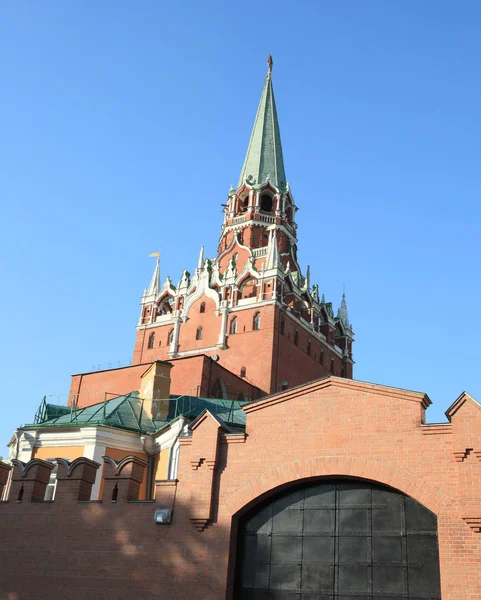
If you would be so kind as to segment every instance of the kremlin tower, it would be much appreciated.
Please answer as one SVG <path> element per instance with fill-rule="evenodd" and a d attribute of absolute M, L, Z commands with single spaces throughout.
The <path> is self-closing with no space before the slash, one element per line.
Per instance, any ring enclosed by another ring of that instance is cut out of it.
<path fill-rule="evenodd" d="M 132 365 L 146 364 L 158 360 L 174 362 L 173 375 L 177 359 L 205 355 L 236 377 L 229 385 L 219 376 L 204 393 L 223 398 L 249 397 L 236 382 L 239 377 L 258 389 L 254 396 L 274 393 L 331 374 L 348 378 L 353 376 L 352 342 L 353 336 L 344 294 L 337 315 L 316 284 L 311 284 L 309 266 L 303 275 L 297 256 L 297 226 L 295 218 L 297 209 L 285 172 L 280 132 L 272 82 L 272 59 L 269 55 L 268 70 L 247 151 L 236 190 L 231 186 L 225 205 L 217 254 L 214 258 L 206 258 L 202 247 L 194 272 L 184 271 L 177 286 L 169 278 L 161 285 L 158 259 L 150 284 L 143 294 Z"/>

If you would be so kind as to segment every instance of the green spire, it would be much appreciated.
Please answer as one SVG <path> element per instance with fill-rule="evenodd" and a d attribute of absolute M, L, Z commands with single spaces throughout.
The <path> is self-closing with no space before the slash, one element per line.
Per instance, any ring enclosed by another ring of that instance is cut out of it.
<path fill-rule="evenodd" d="M 247 180 L 250 184 L 263 185 L 268 179 L 273 185 L 282 190 L 286 189 L 286 181 L 280 134 L 271 76 L 273 62 L 270 54 L 267 59 L 269 67 L 248 148 L 238 185 L 239 188 Z"/>

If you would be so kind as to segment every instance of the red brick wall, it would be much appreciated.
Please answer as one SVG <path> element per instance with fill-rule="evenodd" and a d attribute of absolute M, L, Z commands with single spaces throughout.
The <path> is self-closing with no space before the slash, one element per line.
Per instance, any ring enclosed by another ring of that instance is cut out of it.
<path fill-rule="evenodd" d="M 0 597 L 12 600 L 30 600 L 47 598 L 133 600 L 137 598 L 219 600 L 231 599 L 232 561 L 229 566 L 229 551 L 235 547 L 233 533 L 238 517 L 247 506 L 294 483 L 315 477 L 358 477 L 388 485 L 411 496 L 437 515 L 443 600 L 478 600 L 481 596 L 481 488 L 481 407 L 468 397 L 459 401 L 451 415 L 451 425 L 422 426 L 423 407 L 428 400 L 421 394 L 336 378 L 331 378 L 251 404 L 247 409 L 247 436 L 235 436 L 221 430 L 210 417 L 197 425 L 192 437 L 182 441 L 173 523 L 162 527 L 153 523 L 154 503 L 18 503 L 14 501 L 0 504 Z M 165 506 L 167 501 L 159 499 L 159 506 Z"/>
<path fill-rule="evenodd" d="M 87 406 L 93 404 L 103 401 L 107 392 L 107 400 L 115 396 L 125 394 L 139 389 L 141 376 L 147 369 L 151 363 L 128 367 L 74 375 L 72 377 L 70 391 L 69 404 L 74 396 L 78 402 L 79 407 Z"/>
<path fill-rule="evenodd" d="M 244 379 L 230 372 L 204 354 L 180 358 L 171 360 L 173 367 L 170 372 L 171 380 L 171 394 L 179 394 L 207 396 L 211 396 L 211 391 L 216 379 L 221 378 L 229 393 L 229 399 L 237 399 L 241 393 L 251 399 L 260 397 L 263 393 L 256 386 L 252 385 L 248 377 Z M 124 368 L 74 375 L 71 384 L 69 401 L 75 397 L 81 407 L 97 403 L 103 401 L 107 391 L 107 399 L 120 395 L 139 390 L 141 376 L 147 370 L 151 363 L 147 363 Z"/>
<path fill-rule="evenodd" d="M 217 354 L 222 365 L 236 375 L 240 375 L 241 368 L 245 366 L 247 380 L 266 394 L 280 391 L 283 379 L 292 387 L 331 374 L 331 357 L 334 361 L 334 375 L 352 378 L 352 365 L 343 365 L 344 360 L 310 334 L 287 312 L 281 312 L 276 305 L 240 307 L 229 314 L 227 330 L 228 334 L 226 348 L 217 348 L 222 321 L 222 317 L 216 314 L 214 300 L 203 296 L 190 309 L 187 321 L 180 324 L 179 345 L 179 353 L 194 351 L 211 355 Z M 173 328 L 172 324 L 161 324 L 155 327 L 138 331 L 134 353 L 134 364 L 140 361 L 169 360 L 169 346 L 167 342 L 169 331 Z M 253 317 L 256 312 L 260 312 L 261 320 L 260 330 L 253 331 Z M 155 344 L 153 350 L 147 347 L 151 331 L 155 331 Z M 237 320 L 237 334 L 230 334 L 230 324 L 234 316 Z M 285 322 L 284 337 L 279 334 L 281 314 Z M 201 325 L 203 329 L 202 340 L 196 340 L 196 330 Z M 308 338 L 312 339 L 310 357 L 307 351 Z M 296 328 L 298 332 L 298 346 L 293 342 Z M 200 313 L 200 304 L 205 301 L 205 313 Z M 272 294 L 272 289 L 263 291 L 269 299 Z M 323 348 L 323 365 L 318 361 Z"/>

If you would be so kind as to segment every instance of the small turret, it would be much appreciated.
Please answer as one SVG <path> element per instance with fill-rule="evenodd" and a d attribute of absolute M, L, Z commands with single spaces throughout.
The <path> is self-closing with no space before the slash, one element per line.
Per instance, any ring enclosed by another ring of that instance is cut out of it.
<path fill-rule="evenodd" d="M 341 306 L 339 307 L 337 316 L 341 321 L 346 328 L 350 328 L 350 323 L 349 321 L 347 305 L 345 297 L 345 293 L 343 293 L 342 296 Z"/>
<path fill-rule="evenodd" d="M 144 295 L 147 296 L 155 296 L 159 293 L 160 289 L 160 256 L 157 256 L 155 269 L 150 283 Z"/>

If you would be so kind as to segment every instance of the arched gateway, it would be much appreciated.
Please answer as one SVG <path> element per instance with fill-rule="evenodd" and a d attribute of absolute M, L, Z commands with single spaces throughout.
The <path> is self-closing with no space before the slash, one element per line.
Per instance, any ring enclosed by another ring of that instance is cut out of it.
<path fill-rule="evenodd" d="M 235 600 L 286 599 L 317 600 L 441 600 L 436 516 L 413 499 L 393 489 L 359 479 L 330 479 L 308 483 L 281 493 L 255 506 L 239 520 L 235 594 Z"/>

